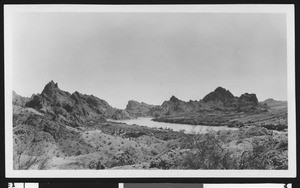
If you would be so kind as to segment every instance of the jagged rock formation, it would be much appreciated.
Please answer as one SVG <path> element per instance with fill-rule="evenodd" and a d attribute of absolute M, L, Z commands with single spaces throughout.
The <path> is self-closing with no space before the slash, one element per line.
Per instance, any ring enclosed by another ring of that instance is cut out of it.
<path fill-rule="evenodd" d="M 33 108 L 48 115 L 51 115 L 53 119 L 59 119 L 67 123 L 72 126 L 77 126 L 81 125 L 86 121 L 94 119 L 104 118 L 108 118 L 112 116 L 116 111 L 116 109 L 110 106 L 107 102 L 92 95 L 88 95 L 82 94 L 76 91 L 72 94 L 63 90 L 59 89 L 58 84 L 51 81 L 46 85 L 41 94 L 35 95 L 32 100 L 28 101 L 25 105 L 27 107 Z"/>
<path fill-rule="evenodd" d="M 234 96 L 230 91 L 225 89 L 221 87 L 218 87 L 212 92 L 206 95 L 202 100 L 196 101 L 191 100 L 187 102 L 183 101 L 179 99 L 174 96 L 171 97 L 169 101 L 165 101 L 161 106 L 157 106 L 150 109 L 149 114 L 154 117 L 175 115 L 185 113 L 190 113 L 197 114 L 207 112 L 221 111 L 226 112 L 259 112 L 267 110 L 267 106 L 259 104 L 257 98 L 255 94 L 249 94 L 247 93 L 243 94 L 239 97 Z"/>
<path fill-rule="evenodd" d="M 230 91 L 225 89 L 221 87 L 216 88 L 213 92 L 212 92 L 206 95 L 202 100 L 202 101 L 206 103 L 211 101 L 218 102 L 216 101 L 221 101 L 226 104 L 227 103 L 231 102 L 235 97 L 234 96 Z"/>
<path fill-rule="evenodd" d="M 118 120 L 126 119 L 130 119 L 133 117 L 125 110 L 117 109 L 119 110 L 114 111 L 116 112 L 111 116 L 111 119 Z"/>
<path fill-rule="evenodd" d="M 174 96 L 171 97 L 169 101 L 165 101 L 161 106 L 153 108 L 148 112 L 151 112 L 151 115 L 155 117 L 154 121 L 189 124 L 197 125 L 228 126 L 241 126 L 240 123 L 235 122 L 231 122 L 231 119 L 234 119 L 238 113 L 259 113 L 268 111 L 268 106 L 263 104 L 258 103 L 258 100 L 255 94 L 249 94 L 247 93 L 243 94 L 239 97 L 234 96 L 230 91 L 225 89 L 221 87 L 218 87 L 212 92 L 206 95 L 202 100 L 196 101 L 191 101 L 191 100 L 187 102 L 180 100 Z"/>
<path fill-rule="evenodd" d="M 249 94 L 247 93 L 243 94 L 239 97 L 234 96 L 230 91 L 225 89 L 219 86 L 216 90 L 210 93 L 203 98 L 202 101 L 212 106 L 212 108 L 219 110 L 231 111 L 234 110 L 246 112 L 255 111 L 260 111 L 265 110 L 265 107 L 259 105 L 258 100 L 255 94 Z"/>

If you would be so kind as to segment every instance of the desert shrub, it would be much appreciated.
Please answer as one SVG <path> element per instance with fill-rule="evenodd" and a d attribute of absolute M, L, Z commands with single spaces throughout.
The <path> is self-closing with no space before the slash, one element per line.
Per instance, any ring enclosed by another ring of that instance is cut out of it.
<path fill-rule="evenodd" d="M 108 166 L 111 167 L 119 166 L 130 165 L 136 164 L 138 161 L 138 156 L 137 152 L 134 148 L 130 146 L 131 147 L 126 148 L 122 151 L 118 152 L 114 155 L 113 155 L 111 160 L 108 162 L 107 163 Z"/>
<path fill-rule="evenodd" d="M 95 160 L 91 161 L 88 165 L 88 166 L 90 169 L 94 169 L 98 170 L 101 169 L 105 169 L 105 168 L 104 164 L 103 166 L 100 160 L 96 161 Z"/>
<path fill-rule="evenodd" d="M 263 127 L 258 127 L 252 126 L 250 127 L 244 127 L 239 130 L 239 138 L 242 139 L 246 138 L 250 138 L 254 136 L 260 136 L 271 135 L 271 132 L 267 130 L 267 129 Z"/>
<path fill-rule="evenodd" d="M 189 144 L 186 146 L 190 147 L 191 151 L 187 153 L 183 160 L 183 166 L 184 166 L 189 169 L 221 169 L 228 168 L 228 164 L 225 166 L 222 164 L 224 160 L 223 157 L 225 156 L 224 151 L 224 150 L 219 142 L 216 138 L 214 134 L 209 133 L 207 134 L 199 134 L 192 136 L 189 137 Z"/>
<path fill-rule="evenodd" d="M 174 166 L 179 166 L 180 168 L 187 169 L 238 169 L 237 161 L 238 159 L 234 157 L 233 152 L 229 150 L 225 144 L 218 138 L 217 133 L 212 131 L 212 132 L 204 134 L 198 134 L 190 135 L 186 138 L 185 138 L 181 147 L 182 148 L 188 149 L 182 157 L 181 164 L 177 161 Z"/>
<path fill-rule="evenodd" d="M 287 147 L 287 143 L 284 141 L 278 143 L 272 136 L 266 136 L 262 138 L 253 138 L 250 142 L 251 146 L 250 150 L 243 151 L 242 156 L 241 154 L 239 165 L 239 169 L 287 169 L 288 167 Z M 277 145 L 279 148 L 276 148 Z"/>
<path fill-rule="evenodd" d="M 152 149 L 151 151 L 151 155 L 155 156 L 156 154 L 157 156 L 158 152 L 156 149 Z"/>
<path fill-rule="evenodd" d="M 149 169 L 150 168 L 154 168 L 165 169 L 169 169 L 174 165 L 172 161 L 165 158 L 157 158 L 159 159 L 152 160 L 150 163 Z"/>
<path fill-rule="evenodd" d="M 287 139 L 282 139 L 276 144 L 275 149 L 280 150 L 287 150 L 288 148 L 288 139 L 286 138 Z"/>
<path fill-rule="evenodd" d="M 261 125 L 264 127 L 271 130 L 284 131 L 282 130 L 287 129 L 287 125 L 286 124 L 282 124 L 280 123 L 278 124 L 271 124 Z"/>
<path fill-rule="evenodd" d="M 77 156 L 81 155 L 81 151 L 79 150 L 78 150 L 75 155 L 76 156 Z"/>

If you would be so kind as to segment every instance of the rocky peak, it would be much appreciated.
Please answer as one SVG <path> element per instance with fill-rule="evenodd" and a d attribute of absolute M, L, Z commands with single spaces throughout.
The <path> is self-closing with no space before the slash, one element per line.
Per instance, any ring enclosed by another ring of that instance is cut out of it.
<path fill-rule="evenodd" d="M 202 100 L 205 102 L 220 100 L 220 101 L 225 102 L 229 100 L 234 98 L 234 96 L 230 91 L 225 89 L 221 87 L 217 87 L 214 91 L 206 95 Z"/>
<path fill-rule="evenodd" d="M 170 99 L 171 102 L 178 102 L 180 100 L 178 98 L 173 95 L 172 96 Z"/>
<path fill-rule="evenodd" d="M 214 91 L 214 92 L 219 93 L 225 93 L 227 90 L 225 88 L 218 86 L 220 87 L 217 87 Z"/>
<path fill-rule="evenodd" d="M 44 88 L 42 92 L 44 94 L 45 94 L 49 97 L 53 97 L 53 96 L 56 92 L 60 90 L 58 87 L 58 84 L 53 82 L 53 80 L 49 82 Z"/>

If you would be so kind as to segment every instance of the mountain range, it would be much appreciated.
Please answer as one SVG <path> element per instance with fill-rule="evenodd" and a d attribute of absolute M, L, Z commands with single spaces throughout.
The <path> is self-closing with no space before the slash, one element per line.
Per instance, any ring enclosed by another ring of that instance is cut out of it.
<path fill-rule="evenodd" d="M 259 103 L 256 94 L 245 93 L 238 97 L 233 95 L 229 90 L 219 87 L 205 96 L 202 100 L 196 101 L 198 100 L 183 101 L 174 96 L 160 105 L 152 105 L 132 100 L 129 101 L 125 109 L 117 109 L 108 104 L 108 102 L 93 95 L 88 95 L 80 93 L 76 91 L 72 94 L 59 88 L 57 83 L 50 81 L 44 88 L 40 94 L 33 95 L 29 98 L 20 96 L 13 92 L 13 104 L 17 106 L 22 106 L 32 108 L 52 118 L 76 127 L 84 124 L 85 122 L 97 119 L 102 119 L 103 122 L 106 119 L 113 119 L 117 120 L 124 119 L 128 119 L 140 117 L 152 117 L 158 121 L 168 121 L 167 119 L 183 115 L 192 118 L 199 117 L 204 114 L 208 115 L 213 114 L 220 114 L 253 113 L 258 113 L 267 111 L 270 106 L 279 105 L 286 102 L 284 101 L 277 101 L 270 99 Z M 193 124 L 198 124 L 194 122 L 186 121 L 186 123 Z"/>

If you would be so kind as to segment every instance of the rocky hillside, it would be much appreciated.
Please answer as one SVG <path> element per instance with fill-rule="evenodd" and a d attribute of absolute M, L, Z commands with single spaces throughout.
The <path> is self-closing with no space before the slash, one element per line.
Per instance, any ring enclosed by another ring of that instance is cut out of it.
<path fill-rule="evenodd" d="M 161 122 L 178 123 L 197 125 L 224 126 L 229 126 L 238 127 L 244 125 L 244 122 L 240 121 L 242 117 L 251 115 L 255 114 L 259 114 L 267 112 L 269 108 L 267 104 L 263 103 L 259 103 L 257 98 L 255 94 L 245 93 L 238 97 L 233 95 L 230 91 L 225 89 L 221 87 L 218 87 L 212 92 L 206 95 L 202 100 L 196 101 L 191 100 L 187 102 L 180 100 L 173 95 L 170 100 L 164 102 L 161 106 L 153 108 L 149 111 L 151 115 L 156 117 L 152 120 Z"/>
<path fill-rule="evenodd" d="M 58 86 L 58 84 L 51 81 L 46 85 L 41 93 L 34 96 L 33 99 L 28 101 L 24 106 L 38 110 L 40 112 L 52 117 L 54 119 L 58 119 L 67 124 L 74 127 L 82 125 L 84 122 L 100 118 L 109 118 L 118 110 L 110 106 L 107 102 L 92 95 L 88 95 L 82 94 L 77 91 L 71 94 L 68 92 L 61 90 Z"/>
<path fill-rule="evenodd" d="M 202 100 L 204 102 L 211 107 L 209 108 L 212 109 L 219 110 L 245 112 L 251 112 L 264 111 L 268 108 L 267 107 L 266 105 L 260 105 L 256 96 L 256 94 L 251 94 L 247 93 L 243 94 L 239 97 L 234 96 L 230 91 L 225 89 L 221 87 L 218 87 L 212 92 L 205 96 Z"/>
<path fill-rule="evenodd" d="M 196 101 L 191 100 L 187 102 L 183 101 L 179 99 L 174 96 L 171 97 L 169 101 L 165 101 L 161 106 L 156 106 L 149 110 L 149 115 L 156 117 L 165 116 L 172 116 L 180 114 L 196 114 L 208 112 L 215 112 L 219 113 L 226 112 L 232 112 L 236 113 L 241 112 L 260 112 L 265 111 L 269 108 L 266 104 L 262 104 L 258 103 L 258 100 L 255 94 L 249 94 L 247 93 L 243 94 L 239 97 L 234 96 L 230 91 L 225 89 L 221 87 L 218 87 L 212 92 L 206 95 L 202 100 Z"/>

